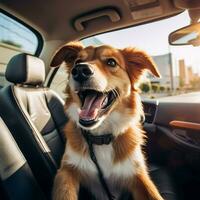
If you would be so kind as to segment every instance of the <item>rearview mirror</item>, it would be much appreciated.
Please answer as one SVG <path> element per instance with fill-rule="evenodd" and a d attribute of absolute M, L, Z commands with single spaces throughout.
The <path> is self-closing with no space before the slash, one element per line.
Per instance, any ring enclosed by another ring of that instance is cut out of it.
<path fill-rule="evenodd" d="M 177 30 L 173 32 L 169 35 L 169 43 L 172 45 L 188 45 L 199 46 L 200 44 L 200 23 L 196 23 L 191 25 L 190 25 Z"/>

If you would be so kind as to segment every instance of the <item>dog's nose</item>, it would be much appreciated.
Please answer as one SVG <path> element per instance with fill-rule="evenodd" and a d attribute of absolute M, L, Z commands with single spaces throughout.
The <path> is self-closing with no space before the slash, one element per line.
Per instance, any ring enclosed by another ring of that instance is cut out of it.
<path fill-rule="evenodd" d="M 82 82 L 87 80 L 94 74 L 93 70 L 88 66 L 90 65 L 84 64 L 76 64 L 73 68 L 71 72 L 72 75 L 74 79 L 75 80 L 79 82 Z"/>

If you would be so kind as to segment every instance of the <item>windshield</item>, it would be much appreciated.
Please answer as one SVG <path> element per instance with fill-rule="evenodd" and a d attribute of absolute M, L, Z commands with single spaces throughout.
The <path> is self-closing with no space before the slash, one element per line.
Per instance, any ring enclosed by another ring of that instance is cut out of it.
<path fill-rule="evenodd" d="M 170 46 L 168 42 L 168 35 L 175 30 L 190 24 L 190 19 L 187 12 L 184 12 L 176 16 L 155 22 L 120 30 L 103 34 L 88 38 L 82 41 L 85 46 L 107 44 L 119 48 L 124 48 L 130 46 L 136 47 L 146 51 L 150 55 L 152 56 L 162 76 L 161 78 L 156 78 L 147 73 L 140 84 L 141 94 L 142 98 L 147 98 L 174 101 L 185 101 L 185 96 L 192 100 L 193 95 L 196 95 L 196 91 L 200 91 L 200 47 L 186 46 Z"/>

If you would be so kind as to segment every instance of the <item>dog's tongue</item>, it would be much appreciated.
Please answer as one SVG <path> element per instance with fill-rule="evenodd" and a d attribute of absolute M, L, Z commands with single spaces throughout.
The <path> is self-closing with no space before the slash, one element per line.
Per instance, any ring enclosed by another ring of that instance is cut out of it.
<path fill-rule="evenodd" d="M 94 120 L 97 117 L 98 113 L 102 106 L 105 98 L 107 98 L 103 95 L 102 95 L 94 93 L 95 94 L 90 94 L 85 97 L 84 103 L 81 110 L 79 114 L 80 119 L 88 121 L 90 120 Z"/>

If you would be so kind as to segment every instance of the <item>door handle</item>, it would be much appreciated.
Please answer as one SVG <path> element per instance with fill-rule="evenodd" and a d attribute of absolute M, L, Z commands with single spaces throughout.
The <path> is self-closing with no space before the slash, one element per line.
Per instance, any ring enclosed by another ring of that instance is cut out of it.
<path fill-rule="evenodd" d="M 200 123 L 198 123 L 183 121 L 174 120 L 172 121 L 168 124 L 171 124 L 169 125 L 175 128 L 186 129 L 200 131 Z"/>

